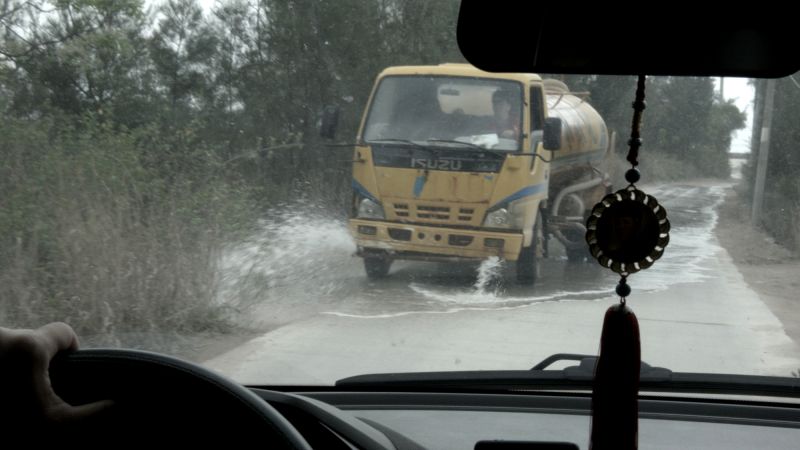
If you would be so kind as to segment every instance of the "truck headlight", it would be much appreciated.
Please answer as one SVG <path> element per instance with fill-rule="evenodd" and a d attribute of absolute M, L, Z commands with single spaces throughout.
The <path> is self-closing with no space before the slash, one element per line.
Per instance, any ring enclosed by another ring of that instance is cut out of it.
<path fill-rule="evenodd" d="M 507 227 L 510 225 L 510 221 L 511 217 L 508 210 L 505 208 L 499 208 L 487 214 L 484 222 L 484 226 L 491 227 Z"/>
<path fill-rule="evenodd" d="M 378 219 L 385 219 L 385 215 L 382 207 L 379 203 L 367 198 L 365 198 L 360 201 L 357 212 L 357 218 Z"/>

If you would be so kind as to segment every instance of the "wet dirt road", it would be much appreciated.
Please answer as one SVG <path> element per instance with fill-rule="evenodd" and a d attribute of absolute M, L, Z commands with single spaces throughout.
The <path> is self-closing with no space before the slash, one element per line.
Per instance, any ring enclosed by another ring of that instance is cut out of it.
<path fill-rule="evenodd" d="M 612 293 L 618 277 L 593 262 L 580 264 L 568 263 L 557 243 L 551 243 L 551 258 L 543 262 L 541 278 L 535 286 L 520 286 L 513 282 L 489 283 L 477 274 L 498 271 L 513 281 L 513 269 L 486 262 L 481 265 L 396 262 L 388 279 L 367 281 L 359 258 L 351 256 L 355 249 L 343 222 L 290 215 L 266 227 L 262 239 L 229 255 L 228 269 L 252 282 L 256 301 L 248 315 L 271 331 L 205 363 L 209 366 L 245 383 L 329 384 L 345 376 L 376 372 L 496 369 L 527 369 L 553 353 L 596 354 L 604 310 L 618 300 Z M 672 227 L 670 243 L 663 258 L 650 269 L 629 277 L 633 290 L 629 303 L 640 320 L 643 361 L 677 371 L 786 375 L 800 368 L 800 349 L 786 334 L 778 318 L 744 281 L 725 250 L 719 246 L 713 232 L 718 218 L 716 209 L 724 197 L 725 186 L 709 182 L 642 186 L 667 208 Z"/>

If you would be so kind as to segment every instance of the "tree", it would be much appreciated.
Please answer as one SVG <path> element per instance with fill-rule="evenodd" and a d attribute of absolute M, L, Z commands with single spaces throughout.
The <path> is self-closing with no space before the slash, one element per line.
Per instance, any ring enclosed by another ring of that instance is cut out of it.
<path fill-rule="evenodd" d="M 800 121 L 800 85 L 795 75 L 776 81 L 770 138 L 770 145 L 765 182 L 765 192 L 763 210 L 763 216 L 769 219 L 762 221 L 763 226 L 781 243 L 796 250 L 800 250 L 800 185 L 796 174 L 800 171 L 800 157 L 797 150 L 800 145 L 800 131 L 797 126 Z M 751 168 L 746 172 L 749 186 L 753 184 L 755 176 L 755 163 L 758 159 L 757 146 L 753 146 L 755 150 L 751 156 Z M 757 91 L 757 95 L 763 95 L 763 83 Z M 755 121 L 754 128 L 760 128 L 761 124 Z"/>
<path fill-rule="evenodd" d="M 737 129 L 744 128 L 745 116 L 731 101 L 724 102 L 715 95 L 713 80 L 707 77 L 649 77 L 646 84 L 645 96 L 647 105 L 642 122 L 642 156 L 649 159 L 652 164 L 661 164 L 675 170 L 688 169 L 688 174 L 700 174 L 725 178 L 729 176 L 728 155 L 732 133 Z M 629 135 L 633 112 L 631 105 L 635 95 L 636 77 L 602 76 L 573 76 L 563 77 L 573 91 L 587 91 L 590 95 L 589 100 L 602 116 L 610 130 L 618 131 L 617 151 L 627 153 L 626 141 Z M 647 167 L 654 176 L 677 176 Z"/>
<path fill-rule="evenodd" d="M 202 10 L 195 0 L 169 0 L 159 8 L 156 16 L 158 19 L 155 31 L 149 41 L 150 53 L 161 84 L 165 89 L 172 113 L 172 118 L 176 124 L 185 122 L 192 112 L 203 108 L 212 96 L 210 73 L 209 60 L 216 54 L 217 38 L 205 21 Z"/>
<path fill-rule="evenodd" d="M 141 122 L 140 111 L 145 110 L 148 101 L 149 87 L 140 63 L 143 57 L 141 30 L 144 26 L 141 2 L 133 0 L 107 1 L 74 0 L 54 2 L 50 7 L 47 2 L 27 2 L 19 6 L 28 14 L 28 19 L 19 19 L 17 24 L 25 26 L 25 32 L 8 31 L 1 45 L 9 63 L 5 68 L 14 74 L 13 85 L 7 85 L 12 93 L 9 108 L 16 116 L 39 116 L 51 107 L 70 114 L 79 115 L 88 112 L 113 117 L 114 122 L 127 124 Z M 14 25 L 6 22 L 7 29 L 15 29 Z"/>

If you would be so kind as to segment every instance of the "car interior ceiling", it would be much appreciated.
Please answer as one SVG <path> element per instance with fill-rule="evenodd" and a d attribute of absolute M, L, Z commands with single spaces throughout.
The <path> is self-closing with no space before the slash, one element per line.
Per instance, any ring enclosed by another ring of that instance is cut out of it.
<path fill-rule="evenodd" d="M 736 8 L 726 10 L 665 8 L 656 13 L 637 7 L 618 5 L 575 5 L 555 2 L 539 5 L 522 3 L 502 7 L 473 0 L 464 0 L 461 5 L 457 30 L 459 48 L 470 63 L 486 71 L 569 74 L 712 76 L 763 78 L 783 77 L 798 71 L 800 63 L 792 48 L 795 37 L 791 20 L 776 13 L 784 8 L 765 6 L 756 10 Z"/>

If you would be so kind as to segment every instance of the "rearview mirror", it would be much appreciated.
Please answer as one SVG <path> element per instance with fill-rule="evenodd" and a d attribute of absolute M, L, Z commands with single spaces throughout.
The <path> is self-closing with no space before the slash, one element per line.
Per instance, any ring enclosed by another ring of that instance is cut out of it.
<path fill-rule="evenodd" d="M 562 122 L 560 118 L 551 117 L 546 119 L 544 125 L 543 145 L 544 149 L 553 151 L 561 149 Z"/>
<path fill-rule="evenodd" d="M 328 139 L 333 139 L 335 136 L 339 118 L 339 107 L 334 105 L 328 105 L 323 110 L 320 131 L 320 137 Z"/>
<path fill-rule="evenodd" d="M 514 6 L 479 0 L 461 0 L 457 29 L 457 41 L 461 53 L 468 62 L 485 71 L 494 72 L 569 74 L 730 76 L 735 77 L 785 77 L 800 70 L 800 58 L 792 46 L 798 40 L 794 14 L 781 14 L 785 9 L 776 2 L 774 6 L 757 8 L 695 9 L 689 14 L 682 8 L 664 8 L 657 13 L 642 17 L 634 38 L 630 34 L 630 20 L 627 14 L 628 6 L 597 2 L 581 5 L 579 14 L 575 14 L 575 5 L 568 2 L 548 2 L 545 7 L 539 2 L 514 2 Z M 569 31 L 565 32 L 562 21 L 551 18 L 569 17 Z M 621 46 L 625 46 L 625 51 L 607 51 Z M 681 24 L 680 33 L 674 33 L 675 24 Z"/>

